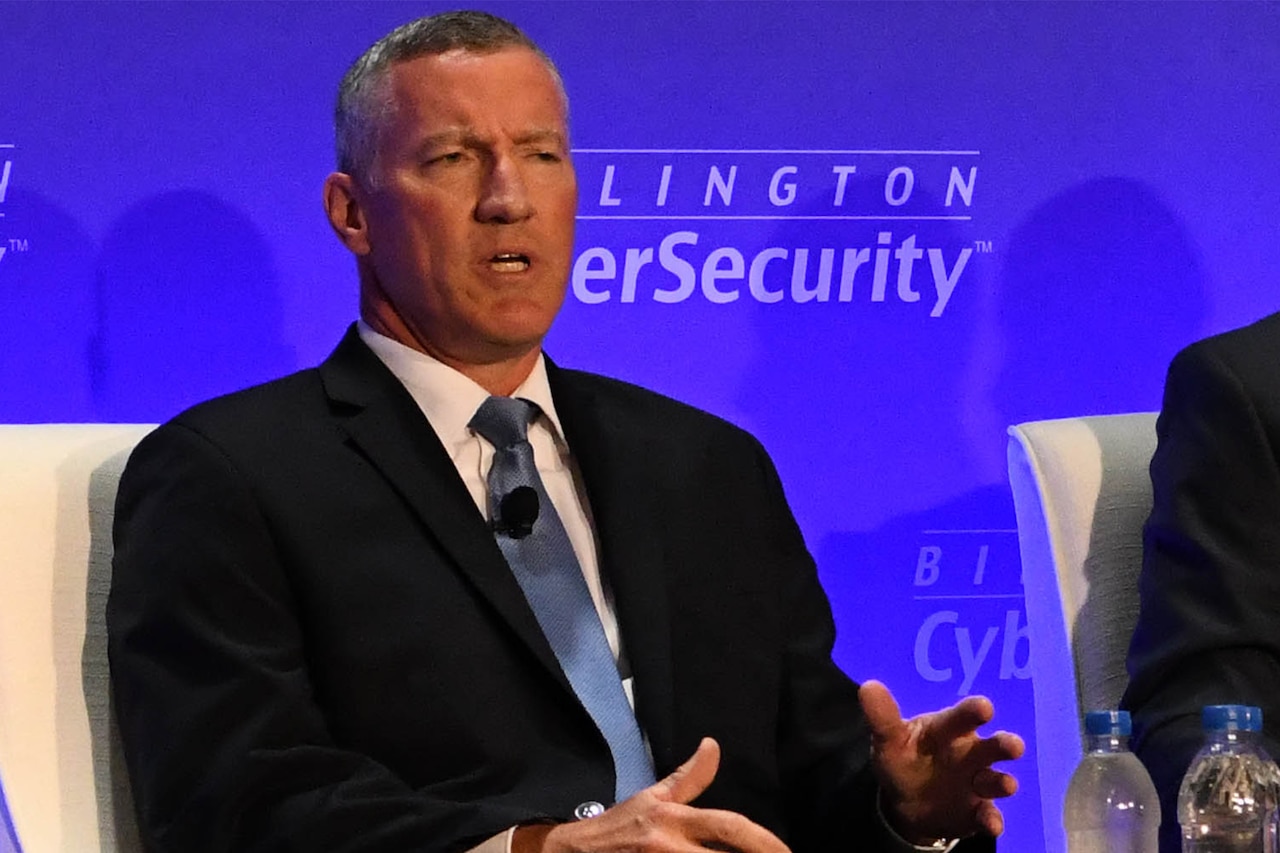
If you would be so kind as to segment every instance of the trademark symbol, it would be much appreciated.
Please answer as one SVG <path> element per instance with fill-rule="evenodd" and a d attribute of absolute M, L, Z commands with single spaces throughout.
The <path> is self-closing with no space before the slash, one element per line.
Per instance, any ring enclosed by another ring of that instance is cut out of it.
<path fill-rule="evenodd" d="M 6 255 L 11 255 L 29 252 L 30 247 L 29 240 L 16 238 L 7 238 L 7 245 L 0 244 L 0 262 L 4 259 Z"/>
<path fill-rule="evenodd" d="M 974 248 L 976 252 L 981 254 L 993 252 L 993 242 L 990 240 L 974 240 Z"/>

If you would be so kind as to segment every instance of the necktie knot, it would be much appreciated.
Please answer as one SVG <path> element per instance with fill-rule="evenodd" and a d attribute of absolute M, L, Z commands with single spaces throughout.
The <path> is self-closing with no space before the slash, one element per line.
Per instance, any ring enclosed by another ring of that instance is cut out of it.
<path fill-rule="evenodd" d="M 535 403 L 519 398 L 496 396 L 489 396 L 477 410 L 469 424 L 470 428 L 490 442 L 498 450 L 505 449 L 526 441 L 528 426 L 539 410 Z"/>

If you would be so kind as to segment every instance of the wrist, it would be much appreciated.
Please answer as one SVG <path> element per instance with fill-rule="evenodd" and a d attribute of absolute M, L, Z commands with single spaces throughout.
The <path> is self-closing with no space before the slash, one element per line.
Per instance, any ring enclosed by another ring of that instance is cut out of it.
<path fill-rule="evenodd" d="M 550 823 L 537 823 L 517 826 L 512 833 L 511 844 L 511 853 L 543 853 L 550 849 L 546 840 L 557 825 Z"/>
<path fill-rule="evenodd" d="M 877 795 L 876 804 L 880 819 L 884 826 L 903 843 L 922 850 L 949 850 L 959 839 L 923 834 L 913 826 L 913 822 L 903 814 L 903 809 L 891 805 L 882 788 Z"/>

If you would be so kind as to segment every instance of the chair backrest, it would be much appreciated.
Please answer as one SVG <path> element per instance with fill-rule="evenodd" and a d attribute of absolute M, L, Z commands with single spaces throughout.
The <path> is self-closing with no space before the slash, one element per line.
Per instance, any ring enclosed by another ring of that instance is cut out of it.
<path fill-rule="evenodd" d="M 23 853 L 98 851 L 127 853 L 140 850 L 130 792 L 110 703 L 105 628 L 105 605 L 111 577 L 111 529 L 117 481 L 132 447 L 153 427 L 137 425 L 64 425 L 0 426 L 0 777 Z"/>
<path fill-rule="evenodd" d="M 1127 683 L 1125 660 L 1138 609 L 1137 583 L 1142 563 L 1142 529 L 1152 504 L 1148 465 L 1156 447 L 1155 412 L 1030 422 L 1009 427 L 1008 466 L 1016 513 L 1031 653 L 1038 769 L 1047 853 L 1063 852 L 1062 809 L 1069 778 L 1082 754 L 1082 719 L 1087 710 L 1116 708 Z"/>

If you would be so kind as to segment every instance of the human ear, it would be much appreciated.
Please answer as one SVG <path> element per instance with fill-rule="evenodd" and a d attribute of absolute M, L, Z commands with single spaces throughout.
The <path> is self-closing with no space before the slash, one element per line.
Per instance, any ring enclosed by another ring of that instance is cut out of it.
<path fill-rule="evenodd" d="M 360 198 L 360 192 L 355 180 L 349 173 L 333 172 L 325 179 L 323 190 L 323 203 L 331 226 L 338 237 L 351 252 L 358 256 L 368 255 L 370 249 L 368 225 Z"/>

